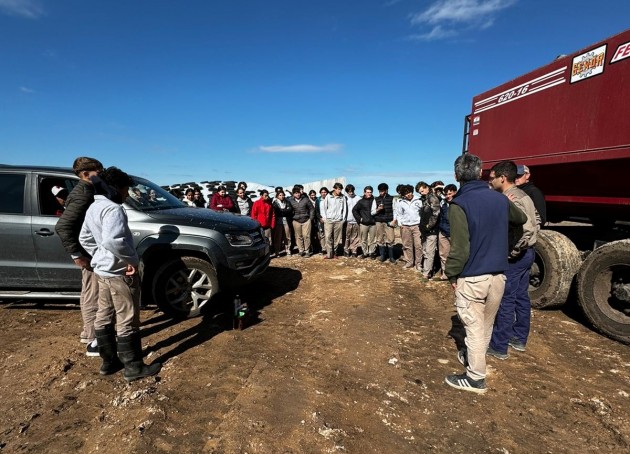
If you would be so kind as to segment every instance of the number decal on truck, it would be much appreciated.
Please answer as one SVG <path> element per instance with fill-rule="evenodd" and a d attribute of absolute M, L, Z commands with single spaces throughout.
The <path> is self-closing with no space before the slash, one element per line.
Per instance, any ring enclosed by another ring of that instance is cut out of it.
<path fill-rule="evenodd" d="M 479 101 L 474 104 L 474 114 L 506 104 L 530 95 L 566 82 L 566 78 L 565 74 L 568 67 L 564 66 L 544 75 L 509 89 L 483 100 Z"/>

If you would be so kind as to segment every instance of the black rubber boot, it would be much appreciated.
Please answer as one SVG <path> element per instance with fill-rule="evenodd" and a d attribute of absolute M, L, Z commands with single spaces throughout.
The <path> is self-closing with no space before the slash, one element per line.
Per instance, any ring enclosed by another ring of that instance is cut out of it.
<path fill-rule="evenodd" d="M 388 250 L 389 260 L 391 263 L 395 263 L 396 261 L 394 257 L 394 250 L 393 246 L 388 246 L 387 248 Z"/>
<path fill-rule="evenodd" d="M 378 245 L 380 257 L 380 262 L 384 262 L 386 259 L 386 251 L 387 247 L 386 246 L 382 246 Z"/>
<path fill-rule="evenodd" d="M 117 346 L 114 325 L 108 325 L 103 328 L 95 330 L 98 350 L 99 354 L 103 361 L 99 372 L 102 375 L 111 375 L 121 370 L 123 366 L 117 355 Z"/>
<path fill-rule="evenodd" d="M 162 363 L 154 363 L 146 366 L 143 362 L 141 342 L 139 333 L 134 333 L 124 337 L 117 337 L 118 349 L 118 355 L 124 366 L 123 376 L 126 381 L 129 382 L 145 377 L 156 375 L 161 369 Z"/>

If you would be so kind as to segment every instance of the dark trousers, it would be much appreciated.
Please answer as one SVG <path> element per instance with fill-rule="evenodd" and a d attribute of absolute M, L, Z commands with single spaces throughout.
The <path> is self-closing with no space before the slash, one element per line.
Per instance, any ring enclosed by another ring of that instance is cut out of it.
<path fill-rule="evenodd" d="M 501 353 L 507 353 L 509 339 L 515 338 L 526 344 L 529 335 L 531 314 L 531 303 L 528 293 L 530 269 L 534 261 L 535 255 L 533 248 L 530 248 L 516 260 L 510 260 L 508 268 L 505 274 L 506 282 L 504 293 L 496 316 L 490 344 L 491 348 Z"/>

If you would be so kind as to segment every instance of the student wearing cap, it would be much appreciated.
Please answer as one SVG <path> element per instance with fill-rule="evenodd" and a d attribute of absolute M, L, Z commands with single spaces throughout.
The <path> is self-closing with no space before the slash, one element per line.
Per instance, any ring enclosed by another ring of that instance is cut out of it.
<path fill-rule="evenodd" d="M 518 188 L 522 190 L 531 198 L 538 213 L 541 219 L 541 227 L 545 225 L 546 221 L 546 204 L 543 192 L 530 181 L 530 177 L 531 175 L 529 167 L 525 165 L 519 165 L 517 168 L 517 177 L 515 181 Z"/>
<path fill-rule="evenodd" d="M 65 202 L 68 196 L 68 190 L 60 186 L 53 186 L 51 191 L 56 200 L 60 207 L 56 210 L 55 215 L 59 217 L 63 214 L 65 207 Z"/>

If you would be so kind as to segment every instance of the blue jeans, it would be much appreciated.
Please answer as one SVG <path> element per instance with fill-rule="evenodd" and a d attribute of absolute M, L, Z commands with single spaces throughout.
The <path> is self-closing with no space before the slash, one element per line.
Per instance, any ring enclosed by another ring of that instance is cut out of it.
<path fill-rule="evenodd" d="M 534 261 L 535 255 L 533 248 L 529 248 L 524 254 L 517 259 L 509 262 L 508 269 L 505 274 L 506 278 L 506 283 L 504 292 L 496 318 L 490 343 L 492 349 L 501 353 L 507 353 L 509 340 L 513 337 L 526 344 L 529 335 L 531 315 L 531 303 L 528 293 L 530 269 Z"/>

